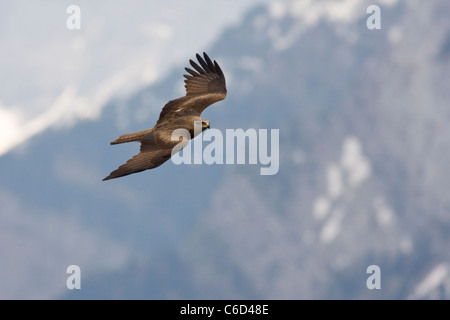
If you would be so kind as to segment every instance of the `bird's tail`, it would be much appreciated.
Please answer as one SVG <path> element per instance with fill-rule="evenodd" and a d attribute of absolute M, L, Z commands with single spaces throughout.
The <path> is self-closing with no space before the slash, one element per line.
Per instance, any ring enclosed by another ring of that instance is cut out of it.
<path fill-rule="evenodd" d="M 109 143 L 112 145 L 118 144 L 135 141 L 141 141 L 144 137 L 146 135 L 152 131 L 152 129 L 149 129 L 145 130 L 129 134 L 126 134 L 122 135 L 115 140 Z"/>

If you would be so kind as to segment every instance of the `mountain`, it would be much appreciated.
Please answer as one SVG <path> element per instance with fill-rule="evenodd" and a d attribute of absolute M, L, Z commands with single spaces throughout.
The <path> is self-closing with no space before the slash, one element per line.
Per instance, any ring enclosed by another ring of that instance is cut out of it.
<path fill-rule="evenodd" d="M 123 133 L 151 127 L 165 102 L 182 93 L 181 68 L 177 68 L 163 80 L 125 99 L 116 99 L 104 107 L 100 118 L 82 122 L 70 128 L 46 132 L 32 139 L 23 147 L 0 158 L 0 184 L 1 210 L 34 221 L 21 230 L 11 231 L 11 244 L 20 242 L 31 249 L 25 262 L 39 269 L 49 280 L 57 265 L 79 264 L 83 271 L 82 289 L 69 291 L 62 285 L 27 284 L 33 288 L 39 285 L 58 298 L 147 299 L 398 299 L 417 298 L 446 299 L 450 298 L 448 192 L 449 132 L 444 124 L 448 121 L 450 36 L 450 5 L 445 1 L 417 1 L 380 1 L 381 29 L 369 30 L 366 25 L 368 1 L 343 1 L 344 11 L 328 2 L 292 1 L 254 7 L 239 24 L 226 30 L 206 52 L 220 63 L 227 79 L 228 99 L 209 107 L 203 114 L 215 129 L 279 129 L 280 170 L 274 175 L 260 175 L 260 165 L 175 165 L 169 161 L 158 169 L 107 182 L 99 181 L 138 150 L 138 145 L 109 146 L 108 142 Z M 381 273 L 381 290 L 367 289 L 368 266 L 377 265 Z M 29 231 L 43 218 L 55 220 L 54 229 L 41 231 L 49 239 L 45 242 Z M 13 252 L 5 245 L 1 252 Z"/>

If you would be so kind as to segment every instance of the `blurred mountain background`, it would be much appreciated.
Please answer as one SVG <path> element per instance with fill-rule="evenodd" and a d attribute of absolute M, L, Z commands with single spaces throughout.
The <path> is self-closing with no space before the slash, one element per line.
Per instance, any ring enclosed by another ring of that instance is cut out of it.
<path fill-rule="evenodd" d="M 65 26 L 67 2 L 50 2 L 45 5 L 2 1 L 0 37 L 2 73 L 0 99 L 0 298 L 37 299 L 450 299 L 450 183 L 450 129 L 445 126 L 450 121 L 450 4 L 447 0 L 417 1 L 311 0 L 279 1 L 251 1 L 233 8 L 221 0 L 213 4 L 198 0 L 189 5 L 177 0 L 154 5 L 135 0 L 125 6 L 120 1 L 91 3 L 80 1 L 82 30 L 68 30 Z M 220 63 L 227 80 L 228 98 L 206 109 L 203 115 L 216 129 L 280 129 L 280 169 L 275 176 L 260 176 L 260 165 L 175 165 L 170 161 L 157 169 L 106 182 L 100 180 L 138 151 L 138 144 L 110 146 L 109 142 L 121 134 L 153 127 L 163 105 L 169 100 L 184 95 L 182 75 L 189 59 L 204 51 Z M 82 269 L 81 291 L 66 289 L 66 268 L 73 263 Z M 381 29 L 368 30 L 366 7 L 375 4 L 381 8 Z M 377 264 L 381 271 L 381 290 L 368 290 L 366 268 Z M 25 13 L 32 5 L 35 14 Z"/>

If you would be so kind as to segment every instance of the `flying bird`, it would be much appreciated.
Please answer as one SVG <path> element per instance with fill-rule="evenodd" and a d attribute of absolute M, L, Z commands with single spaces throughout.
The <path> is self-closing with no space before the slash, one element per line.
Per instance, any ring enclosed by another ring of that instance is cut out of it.
<path fill-rule="evenodd" d="M 198 53 L 196 56 L 199 64 L 189 59 L 190 64 L 193 68 L 184 68 L 190 74 L 185 74 L 185 83 L 186 95 L 177 99 L 169 101 L 163 108 L 155 125 L 153 128 L 133 133 L 122 135 L 110 143 L 112 145 L 135 141 L 141 143 L 140 148 L 140 152 L 103 179 L 103 181 L 120 177 L 150 169 L 158 167 L 172 157 L 172 151 L 179 152 L 187 143 L 179 145 L 182 140 L 182 136 L 177 140 L 172 140 L 172 133 L 178 129 L 186 129 L 190 134 L 189 140 L 210 127 L 210 122 L 200 116 L 204 109 L 214 103 L 225 99 L 227 92 L 225 78 L 223 73 L 218 63 L 210 59 L 206 53 L 203 53 L 203 59 Z M 195 122 L 201 123 L 201 131 L 193 129 Z M 174 149 L 177 145 L 178 149 Z"/>

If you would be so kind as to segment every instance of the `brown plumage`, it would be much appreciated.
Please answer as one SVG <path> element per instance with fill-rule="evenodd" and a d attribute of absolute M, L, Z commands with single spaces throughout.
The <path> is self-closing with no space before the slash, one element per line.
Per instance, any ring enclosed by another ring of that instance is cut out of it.
<path fill-rule="evenodd" d="M 202 131 L 209 128 L 209 121 L 200 117 L 203 110 L 212 104 L 221 100 L 225 99 L 227 93 L 224 74 L 216 61 L 212 62 L 206 53 L 203 53 L 204 59 L 198 53 L 196 56 L 200 65 L 189 59 L 191 65 L 195 70 L 188 68 L 184 69 L 190 74 L 184 75 L 186 92 L 185 96 L 168 102 L 163 108 L 156 124 L 153 128 L 129 134 L 125 134 L 111 142 L 112 145 L 135 141 L 141 142 L 140 152 L 118 168 L 109 175 L 103 181 L 158 167 L 171 158 L 173 148 L 178 145 L 182 139 L 175 141 L 172 140 L 172 133 L 177 129 L 187 129 L 190 133 L 190 138 L 194 137 L 194 122 L 199 120 L 202 124 Z"/>

